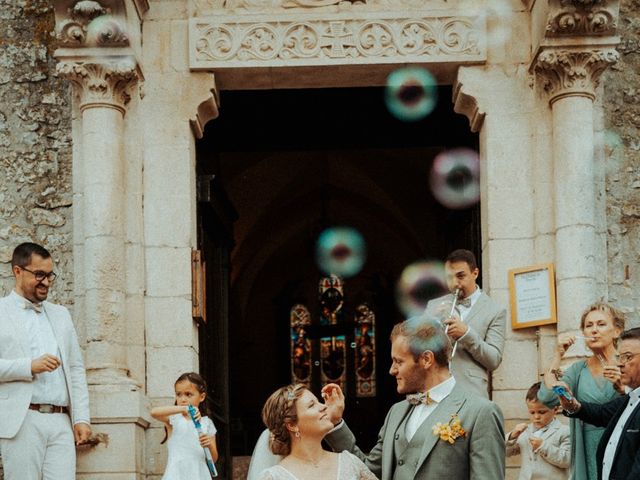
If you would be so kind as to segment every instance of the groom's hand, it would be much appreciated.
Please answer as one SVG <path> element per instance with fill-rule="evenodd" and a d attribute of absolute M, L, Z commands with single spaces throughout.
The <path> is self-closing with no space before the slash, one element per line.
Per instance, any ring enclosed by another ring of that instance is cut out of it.
<path fill-rule="evenodd" d="M 334 425 L 336 425 L 341 421 L 345 407 L 345 398 L 341 389 L 337 384 L 331 383 L 324 386 L 321 392 L 322 396 L 327 407 L 327 412 Z"/>

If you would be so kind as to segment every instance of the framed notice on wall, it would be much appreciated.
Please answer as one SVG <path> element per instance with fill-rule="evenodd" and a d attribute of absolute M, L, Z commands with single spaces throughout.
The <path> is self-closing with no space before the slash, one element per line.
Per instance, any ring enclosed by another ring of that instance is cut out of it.
<path fill-rule="evenodd" d="M 544 264 L 509 270 L 509 283 L 512 329 L 524 328 L 557 323 L 556 310 L 555 279 L 553 264 Z"/>

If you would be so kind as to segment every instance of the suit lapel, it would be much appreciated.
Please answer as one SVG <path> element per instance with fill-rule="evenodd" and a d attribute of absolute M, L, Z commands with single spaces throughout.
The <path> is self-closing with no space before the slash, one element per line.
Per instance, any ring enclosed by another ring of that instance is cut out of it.
<path fill-rule="evenodd" d="M 469 324 L 486 308 L 488 296 L 482 291 L 480 296 L 469 312 L 464 323 Z"/>
<path fill-rule="evenodd" d="M 17 306 L 15 299 L 16 298 L 10 297 L 5 299 L 5 307 L 8 313 L 7 318 L 10 322 L 10 326 L 14 329 L 16 339 L 20 345 L 25 356 L 31 358 L 31 350 L 29 334 L 24 324 L 24 310 Z"/>
<path fill-rule="evenodd" d="M 418 431 L 427 428 L 426 432 L 420 432 L 426 435 L 416 469 L 416 472 L 427 458 L 432 450 L 440 440 L 439 436 L 431 432 L 432 427 L 437 423 L 445 424 L 449 422 L 453 414 L 458 414 L 460 410 L 465 402 L 465 398 L 460 392 L 458 387 L 454 387 L 453 392 L 442 401 L 425 421 Z"/>
<path fill-rule="evenodd" d="M 50 325 L 57 343 L 60 353 L 61 359 L 66 359 L 66 352 L 65 348 L 64 337 L 59 330 L 58 322 L 54 321 L 54 315 L 51 308 L 47 308 L 47 302 L 43 302 L 43 311 L 46 315 L 46 318 Z M 63 367 L 65 366 L 66 362 L 63 362 Z"/>
<path fill-rule="evenodd" d="M 560 422 L 556 419 L 555 418 L 542 434 L 540 437 L 542 440 L 546 440 L 555 434 L 558 430 L 560 426 Z M 529 433 L 533 434 L 533 430 Z"/>

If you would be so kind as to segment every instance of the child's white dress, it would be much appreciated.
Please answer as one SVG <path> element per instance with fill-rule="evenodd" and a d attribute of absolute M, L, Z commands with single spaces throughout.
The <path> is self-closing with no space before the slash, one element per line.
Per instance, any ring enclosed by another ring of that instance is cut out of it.
<path fill-rule="evenodd" d="M 162 480 L 212 480 L 207 466 L 204 451 L 200 444 L 198 434 L 192 420 L 181 414 L 176 414 L 169 417 L 169 422 L 172 427 L 172 433 L 167 443 L 168 449 L 168 462 Z M 213 423 L 208 417 L 204 416 L 200 420 L 203 432 L 210 436 L 216 434 L 216 429 Z"/>

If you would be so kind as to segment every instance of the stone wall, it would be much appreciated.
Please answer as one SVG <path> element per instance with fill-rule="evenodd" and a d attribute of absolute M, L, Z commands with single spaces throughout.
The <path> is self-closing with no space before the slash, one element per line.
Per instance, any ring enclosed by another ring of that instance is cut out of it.
<path fill-rule="evenodd" d="M 52 252 L 59 275 L 50 297 L 69 306 L 73 303 L 72 229 L 71 114 L 69 90 L 65 83 L 53 75 L 55 63 L 52 57 L 54 18 L 51 2 L 46 0 L 0 0 L 0 173 L 0 280 L 0 296 L 8 293 L 13 285 L 10 263 L 12 249 L 21 241 L 34 241 L 42 244 Z"/>
<path fill-rule="evenodd" d="M 71 185 L 71 114 L 69 90 L 65 83 L 52 75 L 55 63 L 52 57 L 54 18 L 51 2 L 44 0 L 0 0 L 0 251 L 0 295 L 6 295 L 14 286 L 10 263 L 13 248 L 21 241 L 34 241 L 47 247 L 53 254 L 59 276 L 49 298 L 70 306 L 73 302 L 73 291 Z M 0 480 L 3 475 L 0 461 Z"/>
<path fill-rule="evenodd" d="M 604 106 L 605 152 L 609 157 L 606 161 L 606 180 L 609 270 L 609 299 L 628 313 L 628 319 L 631 326 L 640 326 L 640 240 L 640 32 L 640 0 L 622 0 L 618 25 L 622 41 L 618 48 L 621 55 L 619 62 L 605 74 L 603 81 L 605 86 Z"/>

